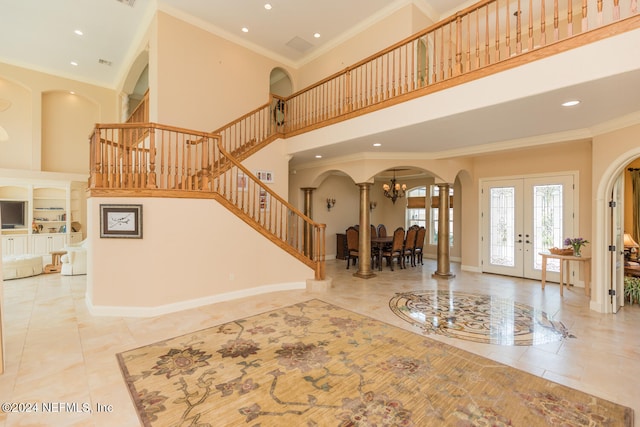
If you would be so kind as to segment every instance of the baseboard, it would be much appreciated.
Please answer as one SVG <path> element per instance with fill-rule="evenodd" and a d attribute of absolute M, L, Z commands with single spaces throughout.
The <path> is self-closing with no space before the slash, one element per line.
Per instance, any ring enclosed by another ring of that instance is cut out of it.
<path fill-rule="evenodd" d="M 464 271 L 478 273 L 482 273 L 482 271 L 480 267 L 476 266 L 465 265 L 461 265 L 461 270 Z"/>
<path fill-rule="evenodd" d="M 306 290 L 306 282 L 294 282 L 289 283 L 270 285 L 246 289 L 238 291 L 220 294 L 153 307 L 134 307 L 112 306 L 94 306 L 90 300 L 88 294 L 84 297 L 89 313 L 94 316 L 136 317 L 153 317 L 222 302 L 263 294 L 282 291 L 297 290 Z"/>

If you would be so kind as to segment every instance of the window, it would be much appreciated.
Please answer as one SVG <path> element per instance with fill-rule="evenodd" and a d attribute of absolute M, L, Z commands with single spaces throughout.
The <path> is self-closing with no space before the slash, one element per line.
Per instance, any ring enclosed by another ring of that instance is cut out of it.
<path fill-rule="evenodd" d="M 406 224 L 406 228 L 416 225 L 422 227 L 426 227 L 426 187 L 418 187 L 408 191 L 407 194 Z"/>
<path fill-rule="evenodd" d="M 430 233 L 429 242 L 432 245 L 437 245 L 438 239 L 438 208 L 430 208 L 430 225 L 429 229 Z M 449 213 L 449 235 L 450 233 L 449 245 L 453 247 L 453 240 L 454 236 L 453 231 L 453 206 L 451 206 Z M 439 197 L 439 187 L 436 185 L 431 185 L 431 197 Z M 449 196 L 453 198 L 454 191 L 451 187 L 449 191 Z"/>

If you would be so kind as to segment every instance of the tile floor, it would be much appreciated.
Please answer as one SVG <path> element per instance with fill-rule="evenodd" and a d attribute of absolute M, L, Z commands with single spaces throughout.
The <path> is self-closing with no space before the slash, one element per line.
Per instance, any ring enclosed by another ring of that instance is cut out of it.
<path fill-rule="evenodd" d="M 560 299 L 558 286 L 550 283 L 543 293 L 539 282 L 493 275 L 461 272 L 453 265 L 456 277 L 449 281 L 431 279 L 436 263 L 426 259 L 424 265 L 403 270 L 377 272 L 377 277 L 366 280 L 353 277 L 354 269 L 345 270 L 345 261 L 328 261 L 327 272 L 334 280 L 332 288 L 322 293 L 312 293 L 301 290 L 263 295 L 152 318 L 92 317 L 84 304 L 85 277 L 53 274 L 4 282 L 4 304 L 5 374 L 0 377 L 0 402 L 45 402 L 49 412 L 27 413 L 0 413 L 0 426 L 137 426 L 139 422 L 116 361 L 116 353 L 199 329 L 313 298 L 317 298 L 412 331 L 417 329 L 393 314 L 389 308 L 389 301 L 398 291 L 445 289 L 499 295 L 541 309 L 565 326 L 576 338 L 538 346 L 502 346 L 477 343 L 435 335 L 433 338 L 563 384 L 633 408 L 636 420 L 640 419 L 640 305 L 628 306 L 616 315 L 604 315 L 589 311 L 587 298 L 582 289 L 571 289 Z M 92 409 L 91 413 L 83 413 L 83 403 Z"/>

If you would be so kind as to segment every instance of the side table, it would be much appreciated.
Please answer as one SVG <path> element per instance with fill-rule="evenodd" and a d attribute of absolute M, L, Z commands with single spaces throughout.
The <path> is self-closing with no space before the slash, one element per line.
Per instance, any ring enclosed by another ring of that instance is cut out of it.
<path fill-rule="evenodd" d="M 45 266 L 44 271 L 46 273 L 59 273 L 61 270 L 61 256 L 67 253 L 67 251 L 52 251 L 50 253 L 52 257 L 52 264 L 49 264 Z"/>
<path fill-rule="evenodd" d="M 569 286 L 570 279 L 569 278 L 569 265 L 570 261 L 576 261 L 582 264 L 584 277 L 585 289 L 585 294 L 590 297 L 590 257 L 583 257 L 585 256 L 578 257 L 571 255 L 560 255 L 542 252 L 538 254 L 542 256 L 542 277 L 541 284 L 543 291 L 546 283 L 547 261 L 548 258 L 560 260 L 560 295 L 563 296 L 564 278 L 564 271 L 567 274 L 566 281 L 567 286 Z M 566 271 L 564 266 L 566 262 Z"/>

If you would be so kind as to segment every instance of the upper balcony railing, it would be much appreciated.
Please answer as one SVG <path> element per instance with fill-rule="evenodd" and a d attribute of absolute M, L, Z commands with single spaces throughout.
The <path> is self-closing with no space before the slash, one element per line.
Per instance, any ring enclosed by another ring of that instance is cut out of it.
<path fill-rule="evenodd" d="M 290 136 L 417 97 L 521 64 L 522 60 L 516 59 L 528 52 L 539 51 L 538 58 L 548 56 L 632 29 L 640 27 L 636 0 L 485 0 L 467 8 L 448 18 L 406 39 L 284 99 L 284 136 Z M 602 28 L 599 34 L 593 31 Z M 606 26 L 620 22 L 617 26 Z M 580 38 L 588 33 L 592 36 Z"/>

